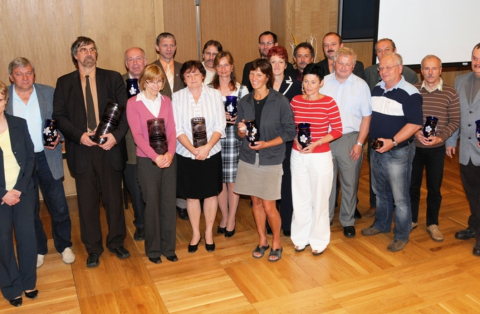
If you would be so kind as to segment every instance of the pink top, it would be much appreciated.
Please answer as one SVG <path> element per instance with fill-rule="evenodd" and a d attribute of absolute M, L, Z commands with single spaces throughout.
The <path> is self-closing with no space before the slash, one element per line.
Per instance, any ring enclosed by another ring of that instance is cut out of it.
<path fill-rule="evenodd" d="M 309 123 L 310 125 L 312 143 L 322 138 L 328 134 L 332 135 L 334 139 L 336 139 L 342 136 L 342 124 L 338 108 L 333 98 L 324 95 L 321 99 L 313 101 L 303 99 L 302 95 L 298 95 L 293 98 L 291 102 L 291 107 L 294 114 L 294 121 L 297 126 L 301 123 Z M 315 147 L 313 153 L 321 153 L 330 151 L 329 143 L 323 143 L 322 145 Z M 293 145 L 293 149 L 298 150 L 297 145 Z M 330 125 L 332 127 L 329 133 L 328 131 Z"/>
<path fill-rule="evenodd" d="M 141 100 L 137 100 L 137 97 L 131 97 L 127 103 L 127 118 L 136 146 L 136 155 L 140 157 L 148 157 L 154 162 L 158 155 L 150 145 L 147 126 L 147 120 L 157 118 L 163 118 L 165 122 L 166 136 L 168 144 L 168 152 L 173 156 L 175 155 L 176 147 L 176 130 L 172 105 L 169 97 L 161 95 L 161 105 L 158 117 L 155 117 L 147 108 Z"/>

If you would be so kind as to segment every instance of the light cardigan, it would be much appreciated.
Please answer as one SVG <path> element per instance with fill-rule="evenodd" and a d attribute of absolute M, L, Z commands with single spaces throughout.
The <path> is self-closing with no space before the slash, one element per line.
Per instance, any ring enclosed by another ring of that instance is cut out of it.
<path fill-rule="evenodd" d="M 173 157 L 176 150 L 176 130 L 171 101 L 167 96 L 160 95 L 161 99 L 161 105 L 159 113 L 157 117 L 152 114 L 141 100 L 138 100 L 138 96 L 130 98 L 127 103 L 127 118 L 136 146 L 136 155 L 140 157 L 148 157 L 154 162 L 158 155 L 150 145 L 147 124 L 147 120 L 157 118 L 163 118 L 165 123 L 166 136 L 168 144 L 168 151 Z"/>

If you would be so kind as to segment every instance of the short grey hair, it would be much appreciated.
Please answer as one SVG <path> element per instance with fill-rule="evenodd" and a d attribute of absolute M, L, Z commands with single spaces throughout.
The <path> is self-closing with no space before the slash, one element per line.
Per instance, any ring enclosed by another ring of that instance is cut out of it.
<path fill-rule="evenodd" d="M 423 64 L 425 60 L 430 59 L 437 59 L 440 64 L 440 67 L 442 67 L 442 63 L 440 58 L 435 55 L 430 54 L 426 56 L 422 59 L 421 63 L 421 67 L 423 68 Z"/>
<path fill-rule="evenodd" d="M 127 52 L 132 49 L 138 49 L 142 52 L 144 60 L 145 58 L 146 60 L 146 54 L 144 50 L 145 49 L 143 49 L 139 47 L 132 47 L 128 49 L 127 49 L 124 54 L 124 60 L 126 63 L 127 59 Z"/>
<path fill-rule="evenodd" d="M 33 71 L 34 76 L 35 74 L 35 68 L 32 62 L 27 59 L 28 58 L 22 57 L 18 57 L 14 59 L 9 63 L 8 70 L 9 75 L 13 75 L 13 70 L 19 67 L 25 68 L 29 65 L 30 65 Z"/>
<path fill-rule="evenodd" d="M 343 47 L 338 49 L 334 56 L 334 62 L 336 62 L 339 57 L 342 56 L 352 56 L 353 58 L 353 63 L 356 64 L 357 59 L 357 55 L 354 51 L 353 49 L 347 47 Z"/>
<path fill-rule="evenodd" d="M 395 61 L 396 65 L 403 65 L 403 59 L 401 55 L 397 53 L 392 53 L 394 52 L 390 53 L 390 52 L 385 54 L 382 56 L 382 60 L 385 56 L 393 56 L 393 57 Z"/>

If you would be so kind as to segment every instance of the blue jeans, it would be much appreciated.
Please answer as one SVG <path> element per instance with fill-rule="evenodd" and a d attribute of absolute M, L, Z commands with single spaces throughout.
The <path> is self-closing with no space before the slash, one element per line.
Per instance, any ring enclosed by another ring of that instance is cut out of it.
<path fill-rule="evenodd" d="M 37 243 L 37 254 L 45 255 L 48 251 L 47 241 L 47 237 L 43 229 L 43 225 L 39 215 L 39 186 L 42 191 L 43 197 L 51 216 L 52 232 L 55 248 L 61 254 L 65 248 L 72 246 L 71 239 L 71 222 L 68 207 L 66 200 L 62 179 L 54 179 L 51 172 L 44 152 L 35 153 L 36 167 L 33 175 L 33 179 L 35 186 L 36 199 L 35 204 L 35 231 Z"/>
<path fill-rule="evenodd" d="M 371 154 L 372 179 L 372 186 L 376 195 L 376 204 L 377 206 L 375 220 L 373 226 L 382 232 L 390 232 L 391 228 L 393 205 L 395 205 L 395 216 L 394 239 L 402 241 L 408 240 L 411 229 L 412 215 L 409 189 L 411 180 L 412 161 L 415 153 L 415 147 L 413 142 L 404 147 L 393 149 L 383 154 L 372 151 Z"/>

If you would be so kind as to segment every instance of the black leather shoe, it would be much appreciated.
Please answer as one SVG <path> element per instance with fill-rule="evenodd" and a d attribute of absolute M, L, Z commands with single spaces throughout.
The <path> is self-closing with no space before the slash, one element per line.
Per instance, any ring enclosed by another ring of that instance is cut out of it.
<path fill-rule="evenodd" d="M 186 208 L 181 208 L 177 206 L 176 209 L 178 213 L 179 218 L 183 220 L 189 220 L 188 213 Z"/>
<path fill-rule="evenodd" d="M 89 268 L 96 267 L 100 264 L 99 263 L 100 254 L 92 253 L 93 254 L 89 254 L 88 259 L 87 257 L 86 266 Z"/>
<path fill-rule="evenodd" d="M 149 258 L 149 262 L 150 261 L 155 264 L 159 264 L 162 263 L 161 258 L 159 257 L 155 257 L 157 258 Z"/>
<path fill-rule="evenodd" d="M 215 251 L 215 243 L 211 244 L 207 244 L 205 241 L 205 247 L 208 252 L 212 252 Z"/>
<path fill-rule="evenodd" d="M 197 251 L 199 243 L 201 242 L 201 236 L 197 244 L 195 245 L 190 245 L 189 243 L 188 247 L 188 251 L 189 253 L 193 253 Z"/>
<path fill-rule="evenodd" d="M 361 219 L 362 217 L 361 213 L 359 212 L 357 208 L 356 207 L 354 215 L 354 219 Z"/>
<path fill-rule="evenodd" d="M 118 258 L 122 259 L 130 257 L 130 254 L 128 250 L 123 246 L 119 246 L 119 247 L 113 249 L 109 249 L 110 252 L 115 253 Z"/>
<path fill-rule="evenodd" d="M 477 256 L 480 256 L 480 249 L 478 249 L 474 247 L 473 250 L 473 252 L 472 253 Z"/>
<path fill-rule="evenodd" d="M 23 299 L 21 297 L 11 300 L 9 300 L 10 304 L 16 307 L 20 307 L 22 305 Z"/>
<path fill-rule="evenodd" d="M 356 233 L 355 228 L 354 226 L 346 226 L 348 227 L 344 227 L 344 236 L 348 238 L 352 238 L 355 237 Z"/>
<path fill-rule="evenodd" d="M 475 237 L 475 231 L 473 231 L 467 228 L 467 229 L 456 232 L 455 237 L 457 239 L 463 240 L 467 240 Z"/>
<path fill-rule="evenodd" d="M 223 228 L 219 226 L 217 228 L 217 233 L 220 234 L 225 234 L 226 230 L 226 227 Z"/>
<path fill-rule="evenodd" d="M 144 227 L 136 227 L 136 230 L 134 234 L 133 239 L 136 241 L 140 241 L 144 240 L 145 236 L 145 231 Z"/>
<path fill-rule="evenodd" d="M 24 291 L 26 297 L 30 299 L 36 299 L 38 295 L 38 290 L 34 290 L 30 292 L 28 292 Z"/>
<path fill-rule="evenodd" d="M 289 237 L 291 236 L 291 231 L 289 231 L 283 230 L 283 232 L 284 236 Z"/>
<path fill-rule="evenodd" d="M 175 253 L 173 256 L 166 256 L 167 260 L 172 261 L 170 262 L 174 262 L 178 261 L 178 258 Z"/>

